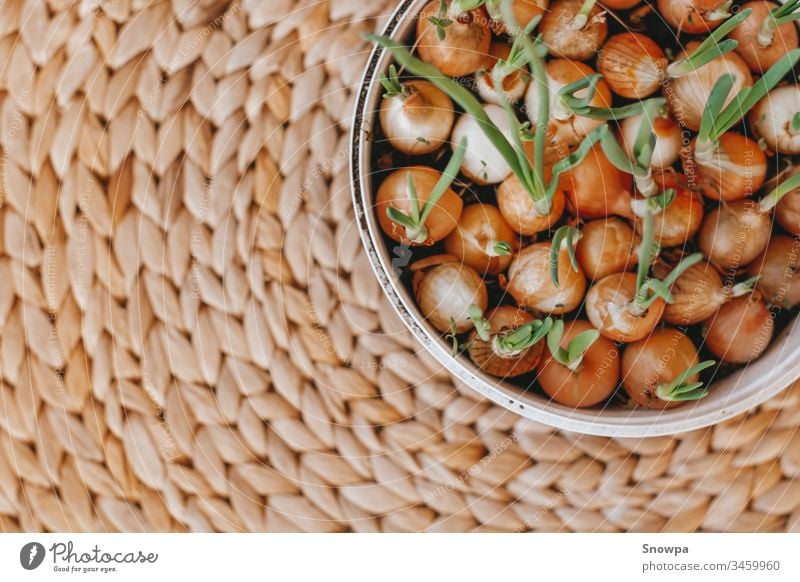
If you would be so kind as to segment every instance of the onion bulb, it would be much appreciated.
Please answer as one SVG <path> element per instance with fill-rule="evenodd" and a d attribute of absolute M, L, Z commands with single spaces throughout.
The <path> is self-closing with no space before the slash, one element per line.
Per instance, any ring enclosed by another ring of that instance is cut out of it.
<path fill-rule="evenodd" d="M 770 12 L 779 6 L 776 2 L 757 0 L 742 4 L 741 9 L 752 9 L 750 16 L 729 34 L 729 38 L 738 41 L 736 51 L 748 65 L 753 72 L 758 73 L 766 71 L 785 54 L 789 51 L 798 47 L 798 34 L 794 22 L 787 22 L 777 27 L 773 27 L 771 22 L 767 22 L 771 17 Z"/>
<path fill-rule="evenodd" d="M 543 18 L 539 26 L 543 41 L 553 55 L 557 57 L 579 60 L 587 60 L 595 55 L 607 37 L 608 29 L 604 11 L 595 4 L 586 18 L 581 19 L 577 18 L 584 4 L 584 0 L 557 0 L 551 4 L 550 9 Z"/>
<path fill-rule="evenodd" d="M 769 214 L 762 212 L 752 200 L 747 199 L 722 204 L 707 215 L 700 230 L 698 241 L 699 248 L 709 260 L 723 270 L 734 271 L 751 263 L 767 246 L 771 233 L 771 219 Z"/>
<path fill-rule="evenodd" d="M 774 330 L 774 320 L 769 310 L 757 292 L 751 295 L 735 298 L 722 306 L 715 315 L 704 323 L 705 346 L 716 356 L 730 363 L 745 364 L 759 357 L 770 343 Z"/>
<path fill-rule="evenodd" d="M 772 150 L 780 153 L 792 155 L 800 154 L 800 86 L 791 84 L 773 89 L 753 108 L 748 117 L 750 125 L 757 136 Z"/>
<path fill-rule="evenodd" d="M 382 130 L 392 147 L 404 153 L 412 155 L 432 153 L 448 140 L 454 123 L 454 112 L 452 100 L 433 84 L 423 80 L 410 80 L 402 83 L 397 93 L 384 97 L 380 111 L 380 121 Z"/>
<path fill-rule="evenodd" d="M 497 189 L 497 203 L 500 211 L 511 228 L 522 235 L 530 236 L 550 229 L 562 216 L 565 205 L 565 197 L 562 190 L 557 190 L 551 202 L 549 214 L 545 215 L 539 213 L 535 202 L 529 193 L 513 174 L 505 180 Z"/>
<path fill-rule="evenodd" d="M 715 200 L 734 201 L 755 193 L 764 183 L 767 170 L 767 158 L 756 142 L 738 133 L 726 132 L 720 138 L 719 143 L 710 145 L 710 149 L 701 151 L 698 147 L 698 139 L 693 140 L 694 156 L 694 168 L 696 183 L 706 197 Z"/>
<path fill-rule="evenodd" d="M 637 294 L 637 275 L 627 272 L 611 274 L 596 282 L 587 293 L 585 307 L 589 321 L 605 336 L 615 341 L 628 342 L 638 341 L 651 333 L 661 319 L 666 304 L 659 296 L 644 312 L 640 313 L 634 308 L 634 301 Z"/>
<path fill-rule="evenodd" d="M 477 71 L 485 63 L 491 44 L 491 33 L 488 16 L 482 7 L 462 13 L 456 13 L 448 0 L 448 11 L 444 14 L 440 14 L 440 0 L 432 0 L 421 11 L 417 25 L 417 51 L 422 60 L 433 65 L 445 75 L 457 77 L 467 76 Z M 437 27 L 435 23 L 437 20 L 449 22 L 446 27 Z"/>
<path fill-rule="evenodd" d="M 619 381 L 619 351 L 613 342 L 603 337 L 598 337 L 586 350 L 578 362 L 572 366 L 561 364 L 550 351 L 541 362 L 537 379 L 544 392 L 559 404 L 575 407 L 587 407 L 595 405 L 608 399 L 613 393 Z M 559 347 L 565 350 L 579 334 L 595 330 L 586 320 L 574 320 L 566 325 Z"/>
<path fill-rule="evenodd" d="M 666 117 L 658 116 L 653 120 L 652 129 L 656 139 L 651 161 L 652 170 L 665 170 L 670 167 L 678 160 L 682 145 L 681 129 L 672 116 L 668 113 Z M 620 132 L 622 145 L 629 157 L 634 158 L 633 148 L 642 122 L 642 113 L 623 119 L 620 124 Z"/>
<path fill-rule="evenodd" d="M 479 94 L 485 102 L 500 105 L 502 100 L 497 88 L 494 83 L 493 70 L 498 61 L 509 57 L 512 48 L 505 42 L 494 42 L 491 46 L 489 57 L 482 68 L 475 75 L 476 87 Z M 502 92 L 506 101 L 514 103 L 521 99 L 525 93 L 528 82 L 528 75 L 526 70 L 519 68 L 504 77 L 502 87 Z"/>
<path fill-rule="evenodd" d="M 463 114 L 458 119 L 452 134 L 451 141 L 454 149 L 464 138 L 468 139 L 469 147 L 464 158 L 461 170 L 465 175 L 478 184 L 483 185 L 500 183 L 512 173 L 512 169 L 498 150 L 484 133 L 479 122 L 469 114 Z M 489 118 L 506 137 L 511 141 L 513 129 L 507 114 L 502 107 L 492 104 L 486 104 L 484 109 Z"/>
<path fill-rule="evenodd" d="M 677 30 L 691 34 L 706 33 L 720 25 L 728 16 L 727 8 L 730 3 L 729 0 L 658 0 L 657 6 L 659 12 L 665 21 Z"/>
<path fill-rule="evenodd" d="M 560 249 L 558 261 L 558 277 L 560 285 L 556 288 L 550 274 L 551 241 L 533 244 L 521 250 L 509 266 L 507 290 L 520 306 L 546 313 L 557 314 L 567 313 L 579 307 L 583 299 L 586 287 L 586 280 L 582 271 L 573 269 L 567 248 Z"/>
<path fill-rule="evenodd" d="M 613 273 L 625 272 L 637 264 L 638 248 L 639 243 L 632 227 L 625 221 L 616 217 L 609 217 L 588 222 L 581 229 L 581 237 L 576 246 L 576 258 L 583 272 L 590 278 L 595 281 Z"/>
<path fill-rule="evenodd" d="M 655 238 L 661 247 L 665 247 L 681 245 L 693 237 L 701 227 L 704 214 L 704 204 L 699 195 L 681 185 L 684 180 L 684 176 L 677 176 L 672 173 L 664 173 L 653 176 L 661 192 L 669 188 L 673 189 L 675 193 L 674 199 L 667 207 L 653 216 Z M 641 231 L 642 220 L 637 217 L 637 232 Z"/>
<path fill-rule="evenodd" d="M 519 247 L 519 236 L 508 226 L 497 207 L 487 204 L 473 204 L 464 208 L 457 226 L 444 240 L 444 247 L 446 252 L 456 257 L 463 263 L 482 274 L 496 275 L 507 268 L 512 259 L 512 255 Z"/>
<path fill-rule="evenodd" d="M 757 288 L 769 304 L 784 309 L 791 309 L 800 303 L 800 241 L 784 235 L 776 235 L 770 241 L 767 247 L 761 255 L 755 259 L 748 270 L 749 275 L 758 276 Z"/>
<path fill-rule="evenodd" d="M 512 11 L 516 25 L 523 29 L 536 17 L 542 15 L 548 6 L 550 0 L 512 0 Z M 503 22 L 502 13 L 499 4 L 491 3 L 487 3 L 486 6 L 490 15 L 493 20 L 492 25 L 493 30 L 501 35 L 506 30 Z"/>
<path fill-rule="evenodd" d="M 780 200 L 776 206 L 774 211 L 776 220 L 781 226 L 790 233 L 800 237 L 800 187 L 792 190 L 785 194 Z M 796 174 L 800 173 L 800 167 L 797 167 L 791 174 L 792 176 Z"/>
<path fill-rule="evenodd" d="M 667 62 L 664 53 L 657 43 L 648 37 L 637 33 L 626 32 L 615 35 L 608 40 L 599 53 L 597 67 L 612 91 L 623 97 L 633 99 L 641 99 L 649 96 L 659 89 L 664 78 Z"/>
<path fill-rule="evenodd" d="M 470 316 L 470 307 L 475 306 L 484 312 L 488 302 L 488 292 L 483 279 L 473 268 L 451 261 L 439 264 L 426 270 L 415 272 L 414 289 L 417 303 L 424 317 L 434 328 L 443 333 L 450 332 L 462 333 L 468 331 L 473 325 Z"/>
<path fill-rule="evenodd" d="M 598 143 L 576 167 L 562 175 L 560 183 L 566 194 L 569 208 L 572 213 L 584 220 L 616 215 L 633 220 L 634 216 L 631 208 L 633 183 L 632 176 L 621 171 L 610 162 Z"/>
<path fill-rule="evenodd" d="M 528 327 L 537 320 L 529 313 L 516 307 L 502 306 L 494 309 L 485 317 L 489 327 L 485 330 L 485 340 L 477 331 L 473 331 L 469 338 L 468 353 L 473 363 L 486 373 L 503 378 L 515 377 L 532 372 L 538 364 L 544 350 L 544 342 L 538 341 L 530 345 L 531 334 L 536 332 Z"/>

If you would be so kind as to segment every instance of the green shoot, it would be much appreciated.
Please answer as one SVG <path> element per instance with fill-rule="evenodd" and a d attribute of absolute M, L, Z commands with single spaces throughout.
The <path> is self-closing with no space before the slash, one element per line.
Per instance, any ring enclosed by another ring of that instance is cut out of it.
<path fill-rule="evenodd" d="M 381 73 L 379 80 L 385 90 L 384 97 L 387 98 L 391 98 L 400 96 L 404 97 L 408 97 L 408 90 L 402 83 L 399 78 L 397 69 L 395 65 L 391 65 L 389 69 L 389 76 Z"/>
<path fill-rule="evenodd" d="M 731 39 L 721 40 L 729 33 L 747 19 L 753 10 L 748 8 L 732 16 L 716 29 L 688 56 L 678 60 L 669 65 L 667 69 L 668 77 L 677 78 L 684 76 L 735 49 L 738 45 L 737 41 Z"/>
<path fill-rule="evenodd" d="M 494 348 L 500 353 L 509 357 L 512 357 L 533 346 L 546 337 L 553 325 L 553 321 L 549 316 L 542 320 L 535 320 L 527 323 L 513 330 L 499 334 L 494 337 Z"/>
<path fill-rule="evenodd" d="M 686 382 L 690 377 L 716 365 L 716 361 L 708 360 L 690 367 L 672 381 L 668 383 L 661 384 L 656 387 L 656 396 L 663 401 L 687 401 L 698 400 L 704 397 L 708 394 L 708 388 L 703 388 L 704 383 L 702 381 L 694 382 Z"/>
<path fill-rule="evenodd" d="M 468 307 L 468 316 L 474 327 L 479 338 L 486 342 L 490 341 L 490 337 L 489 333 L 491 326 L 490 322 L 484 318 L 482 310 L 477 306 L 473 304 Z"/>
<path fill-rule="evenodd" d="M 550 273 L 552 281 L 557 288 L 559 287 L 559 276 L 558 272 L 560 255 L 564 241 L 566 244 L 566 248 L 572 268 L 578 273 L 579 267 L 575 254 L 575 245 L 582 235 L 579 230 L 573 226 L 565 225 L 556 230 L 551 242 L 550 261 Z"/>
<path fill-rule="evenodd" d="M 495 256 L 507 256 L 512 254 L 513 250 L 512 246 L 508 242 L 504 241 L 500 241 L 493 244 L 492 250 Z"/>
<path fill-rule="evenodd" d="M 439 10 L 436 16 L 432 16 L 428 18 L 428 21 L 435 26 L 439 41 L 444 41 L 446 37 L 446 28 L 453 24 L 453 20 L 448 18 L 448 8 L 445 0 L 439 0 Z"/>
<path fill-rule="evenodd" d="M 573 21 L 575 28 L 579 30 L 583 28 L 588 22 L 589 16 L 596 3 L 596 0 L 584 0 L 584 1 L 578 13 L 575 17 Z"/>
<path fill-rule="evenodd" d="M 578 369 L 586 352 L 600 336 L 600 332 L 594 329 L 585 331 L 579 334 L 569 342 L 566 348 L 562 348 L 561 344 L 564 332 L 564 324 L 563 320 L 556 320 L 553 324 L 547 336 L 547 344 L 554 360 L 573 371 Z"/>
<path fill-rule="evenodd" d="M 596 93 L 598 82 L 603 79 L 601 74 L 592 74 L 571 83 L 561 88 L 558 94 L 561 100 L 570 112 L 574 115 L 594 119 L 618 121 L 642 113 L 648 103 L 654 102 L 658 104 L 659 109 L 663 109 L 665 98 L 655 98 L 620 107 L 605 108 L 592 106 L 591 102 Z M 578 98 L 575 94 L 582 90 L 586 90 L 586 96 Z"/>
<path fill-rule="evenodd" d="M 457 356 L 460 350 L 460 343 L 458 339 L 457 327 L 455 319 L 452 316 L 450 319 L 450 329 L 449 333 L 444 336 L 451 344 L 452 354 L 453 358 Z"/>
<path fill-rule="evenodd" d="M 800 20 L 800 0 L 788 0 L 783 4 L 775 7 L 770 12 L 763 22 L 761 27 L 757 35 L 757 40 L 762 47 L 767 47 L 771 46 L 774 40 L 775 31 L 782 25 L 793 21 Z"/>
<path fill-rule="evenodd" d="M 800 172 L 793 175 L 784 181 L 777 187 L 760 201 L 758 208 L 761 213 L 769 213 L 780 201 L 788 193 L 800 187 Z"/>
<path fill-rule="evenodd" d="M 791 131 L 796 133 L 800 131 L 800 111 L 793 116 L 792 121 L 790 127 L 791 127 Z"/>
<path fill-rule="evenodd" d="M 738 297 L 751 294 L 757 283 L 761 275 L 756 275 L 732 286 L 728 292 L 731 297 Z"/>

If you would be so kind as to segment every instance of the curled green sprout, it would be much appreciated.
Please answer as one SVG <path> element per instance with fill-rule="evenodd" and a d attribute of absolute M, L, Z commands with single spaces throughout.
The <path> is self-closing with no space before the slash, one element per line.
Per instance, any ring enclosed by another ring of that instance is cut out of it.
<path fill-rule="evenodd" d="M 708 360 L 690 367 L 669 383 L 664 383 L 657 386 L 655 392 L 657 397 L 661 400 L 669 402 L 674 401 L 689 401 L 698 400 L 706 396 L 709 392 L 703 381 L 691 382 L 687 382 L 688 378 L 705 370 L 717 364 L 715 360 Z"/>
<path fill-rule="evenodd" d="M 751 15 L 752 9 L 748 8 L 729 18 L 717 28 L 689 55 L 670 64 L 667 69 L 667 75 L 672 78 L 682 77 L 718 58 L 734 50 L 738 45 L 738 41 L 731 39 L 722 39 Z"/>
<path fill-rule="evenodd" d="M 553 325 L 553 319 L 547 316 L 544 320 L 534 320 L 522 325 L 518 328 L 495 335 L 493 339 L 493 347 L 496 352 L 506 357 L 513 357 L 517 356 L 527 349 L 535 345 L 547 336 Z"/>
<path fill-rule="evenodd" d="M 468 139 L 464 138 L 461 141 L 431 193 L 427 198 L 424 205 L 420 208 L 419 200 L 411 171 L 407 172 L 407 191 L 410 199 L 411 211 L 408 215 L 393 207 L 386 208 L 386 213 L 389 219 L 405 228 L 405 235 L 408 240 L 418 244 L 424 243 L 429 238 L 429 233 L 425 224 L 434 207 L 456 178 L 464 158 Z"/>
<path fill-rule="evenodd" d="M 558 96 L 567 109 L 574 115 L 591 119 L 619 121 L 643 112 L 648 103 L 654 102 L 658 104 L 660 109 L 663 109 L 666 102 L 664 98 L 652 98 L 648 100 L 634 103 L 625 106 L 608 108 L 592 106 L 591 102 L 595 96 L 598 84 L 603 79 L 602 75 L 595 73 L 566 85 L 559 90 Z M 577 97 L 576 93 L 583 90 L 587 91 L 583 97 Z"/>
<path fill-rule="evenodd" d="M 777 6 L 771 10 L 763 22 L 761 27 L 757 35 L 757 40 L 762 47 L 767 47 L 771 45 L 774 40 L 775 31 L 782 25 L 793 21 L 800 20 L 800 0 L 788 0 L 784 4 Z"/>
<path fill-rule="evenodd" d="M 575 245 L 582 236 L 579 230 L 575 227 L 569 225 L 565 225 L 556 230 L 551 242 L 550 261 L 550 273 L 552 281 L 557 288 L 560 287 L 558 270 L 561 247 L 565 245 L 572 268 L 578 273 L 579 267 L 575 253 Z"/>
<path fill-rule="evenodd" d="M 784 181 L 771 192 L 761 199 L 758 207 L 760 212 L 765 213 L 769 212 L 779 203 L 782 198 L 790 192 L 800 187 L 800 172 L 793 175 Z"/>
<path fill-rule="evenodd" d="M 490 341 L 490 335 L 489 333 L 491 326 L 490 322 L 484 317 L 483 312 L 477 305 L 471 304 L 468 309 L 468 316 L 479 338 L 485 342 Z"/>
<path fill-rule="evenodd" d="M 507 256 L 512 254 L 513 250 L 512 246 L 508 242 L 504 241 L 498 241 L 493 245 L 492 249 L 495 256 Z"/>
<path fill-rule="evenodd" d="M 385 89 L 384 98 L 403 97 L 408 97 L 409 93 L 408 89 L 400 81 L 397 69 L 395 65 L 391 65 L 389 69 L 389 74 L 388 76 L 382 73 L 379 78 L 380 82 Z"/>
<path fill-rule="evenodd" d="M 564 321 L 559 319 L 554 322 L 547 336 L 547 344 L 554 360 L 563 365 L 572 371 L 576 371 L 580 366 L 586 352 L 600 336 L 600 332 L 595 329 L 584 331 L 571 340 L 566 348 L 561 348 L 561 341 L 563 337 L 564 329 Z"/>
<path fill-rule="evenodd" d="M 596 0 L 584 0 L 584 1 L 580 9 L 576 15 L 573 21 L 575 28 L 579 30 L 585 27 L 588 22 L 590 14 L 596 3 Z"/>

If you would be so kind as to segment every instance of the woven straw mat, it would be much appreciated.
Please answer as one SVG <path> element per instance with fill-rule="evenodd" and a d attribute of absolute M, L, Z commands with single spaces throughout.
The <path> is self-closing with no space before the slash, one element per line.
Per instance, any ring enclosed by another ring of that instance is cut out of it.
<path fill-rule="evenodd" d="M 352 100 L 369 50 L 358 34 L 386 21 L 392 0 L 81 0 L 0 0 L 0 253 L 0 531 L 800 531 L 800 385 L 744 417 L 681 437 L 640 440 L 584 437 L 533 424 L 484 400 L 456 382 L 415 343 L 382 296 L 354 228 L 347 169 Z"/>

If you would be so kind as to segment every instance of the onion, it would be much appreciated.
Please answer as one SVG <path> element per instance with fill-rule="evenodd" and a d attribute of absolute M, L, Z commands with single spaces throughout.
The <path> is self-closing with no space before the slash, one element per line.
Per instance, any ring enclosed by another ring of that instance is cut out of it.
<path fill-rule="evenodd" d="M 611 37 L 603 47 L 598 56 L 598 71 L 602 74 L 612 91 L 625 98 L 640 99 L 647 97 L 659 89 L 664 78 L 667 60 L 662 50 L 655 41 L 646 36 L 637 33 L 625 32 Z"/>
<path fill-rule="evenodd" d="M 784 235 L 777 235 L 772 238 L 763 253 L 753 262 L 748 270 L 748 275 L 758 275 L 757 288 L 763 295 L 767 302 L 782 309 L 788 309 L 800 304 L 800 241 Z"/>
<path fill-rule="evenodd" d="M 402 152 L 413 155 L 433 152 L 448 140 L 454 121 L 453 103 L 447 95 L 430 82 L 419 80 L 412 80 L 402 83 L 403 91 L 399 94 L 384 98 L 381 105 L 380 121 L 383 132 L 392 147 Z"/>
<path fill-rule="evenodd" d="M 800 237 L 800 188 L 795 188 L 784 195 L 780 200 L 775 208 L 775 217 L 780 226 L 789 232 Z M 790 174 L 793 175 L 800 173 L 800 167 L 798 167 Z"/>
<path fill-rule="evenodd" d="M 587 276 L 596 281 L 610 274 L 626 271 L 636 265 L 638 253 L 638 242 L 633 229 L 629 224 L 620 218 L 612 217 L 587 222 L 581 229 L 581 237 L 576 246 L 576 258 L 582 270 Z"/>
<path fill-rule="evenodd" d="M 664 321 L 673 325 L 686 326 L 699 323 L 709 318 L 716 312 L 718 308 L 733 297 L 732 287 L 726 287 L 716 269 L 708 262 L 703 262 L 691 266 L 678 277 L 670 289 L 674 301 L 666 305 L 663 316 Z M 664 278 L 672 271 L 672 266 L 660 260 L 653 268 L 654 275 L 660 279 Z"/>
<path fill-rule="evenodd" d="M 770 343 L 774 329 L 774 321 L 769 310 L 757 292 L 752 295 L 735 298 L 722 306 L 715 315 L 704 323 L 705 345 L 714 355 L 730 363 L 745 364 L 760 356 Z"/>
<path fill-rule="evenodd" d="M 653 121 L 652 127 L 656 140 L 650 166 L 655 170 L 665 170 L 670 167 L 678 160 L 682 144 L 681 129 L 670 114 L 665 117 L 657 116 Z M 621 143 L 629 157 L 634 157 L 633 149 L 642 121 L 642 115 L 640 114 L 624 119 L 620 124 Z"/>
<path fill-rule="evenodd" d="M 432 0 L 421 11 L 417 25 L 417 51 L 422 60 L 433 65 L 446 75 L 461 77 L 473 74 L 485 63 L 491 45 L 491 33 L 488 16 L 483 8 L 457 14 L 449 6 L 445 19 L 451 22 L 444 30 L 444 39 L 439 39 L 439 30 L 430 20 L 440 18 L 440 0 Z M 446 5 L 451 6 L 449 0 Z"/>
<path fill-rule="evenodd" d="M 462 262 L 482 274 L 496 275 L 507 268 L 512 258 L 511 254 L 519 248 L 519 236 L 509 227 L 496 207 L 488 204 L 473 204 L 464 208 L 457 226 L 443 241 L 446 252 L 456 257 Z"/>
<path fill-rule="evenodd" d="M 500 105 L 502 100 L 494 83 L 493 74 L 493 68 L 500 59 L 507 60 L 512 48 L 505 42 L 494 42 L 491 46 L 489 58 L 481 69 L 475 75 L 476 87 L 479 94 L 486 102 Z M 521 68 L 512 72 L 503 79 L 503 95 L 508 102 L 515 103 L 524 96 L 528 81 L 528 76 L 526 71 Z"/>
<path fill-rule="evenodd" d="M 725 103 L 727 105 L 743 88 L 752 86 L 753 80 L 746 63 L 734 52 L 730 52 L 681 77 L 671 79 L 664 92 L 674 117 L 679 123 L 695 131 L 699 130 L 702 116 L 712 89 L 717 80 L 727 73 L 731 74 L 734 78 L 732 89 Z M 683 59 L 687 57 L 700 45 L 696 42 L 689 42 L 682 55 Z"/>
<path fill-rule="evenodd" d="M 512 0 L 512 10 L 515 22 L 519 27 L 524 29 L 534 18 L 542 14 L 548 8 L 549 0 Z M 505 26 L 503 22 L 500 6 L 492 3 L 487 3 L 487 8 L 489 13 L 493 20 L 492 25 L 493 30 L 499 34 L 505 33 Z"/>
<path fill-rule="evenodd" d="M 720 25 L 727 17 L 727 10 L 728 0 L 658 0 L 657 5 L 659 12 L 666 22 L 680 31 L 692 34 L 706 33 Z"/>
<path fill-rule="evenodd" d="M 613 394 L 619 380 L 619 352 L 614 343 L 600 336 L 586 351 L 575 370 L 560 363 L 548 352 L 539 367 L 538 381 L 543 390 L 554 400 L 567 406 L 578 407 L 590 407 L 607 399 Z M 566 349 L 575 336 L 594 329 L 586 320 L 575 320 L 567 324 L 559 346 Z"/>
<path fill-rule="evenodd" d="M 772 89 L 753 109 L 748 118 L 753 131 L 764 141 L 769 148 L 780 153 L 793 155 L 800 154 L 800 86 L 793 84 Z"/>
<path fill-rule="evenodd" d="M 466 137 L 469 145 L 461 169 L 465 175 L 478 184 L 482 185 L 500 183 L 513 172 L 507 162 L 485 134 L 477 120 L 468 114 L 463 114 L 458 119 L 452 134 L 451 142 L 454 147 Z M 483 107 L 491 121 L 500 129 L 507 139 L 511 140 L 513 130 L 506 112 L 500 106 L 489 104 Z"/>
<path fill-rule="evenodd" d="M 627 342 L 639 341 L 651 333 L 660 320 L 666 303 L 659 297 L 643 314 L 634 313 L 633 302 L 637 292 L 637 275 L 625 272 L 608 275 L 594 284 L 587 294 L 585 308 L 589 320 L 604 336 L 616 341 Z"/>
<path fill-rule="evenodd" d="M 761 212 L 755 202 L 747 199 L 723 204 L 709 213 L 703 222 L 698 239 L 699 248 L 709 260 L 723 270 L 734 271 L 751 263 L 767 246 L 771 233 L 771 220 L 769 214 Z"/>
<path fill-rule="evenodd" d="M 414 288 L 417 303 L 424 317 L 437 330 L 444 333 L 454 329 L 456 333 L 464 333 L 472 327 L 472 321 L 469 316 L 470 306 L 477 306 L 481 311 L 485 311 L 488 301 L 488 295 L 485 283 L 480 275 L 470 267 L 454 262 L 445 262 L 424 271 L 416 271 Z"/>
<path fill-rule="evenodd" d="M 772 9 L 780 5 L 778 3 L 761 0 L 744 3 L 741 7 L 742 10 L 750 8 L 752 12 L 749 17 L 729 34 L 729 38 L 738 41 L 737 52 L 748 65 L 753 72 L 759 73 L 767 70 L 787 52 L 798 47 L 798 33 L 794 23 L 788 22 L 771 31 L 764 24 Z M 763 28 L 767 29 L 764 34 L 760 34 Z"/>
<path fill-rule="evenodd" d="M 577 17 L 583 6 L 585 0 L 557 0 L 551 4 L 550 9 L 543 18 L 539 26 L 543 41 L 553 55 L 557 57 L 580 60 L 586 60 L 593 57 L 605 40 L 608 33 L 608 28 L 603 10 L 597 5 L 593 6 L 584 25 Z"/>
<path fill-rule="evenodd" d="M 387 235 L 396 241 L 413 245 L 432 245 L 447 236 L 457 225 L 462 212 L 463 202 L 457 194 L 448 188 L 433 207 L 424 225 L 428 233 L 427 239 L 421 243 L 409 239 L 407 229 L 387 217 L 387 208 L 393 208 L 408 215 L 412 210 L 411 195 L 408 190 L 408 176 L 411 175 L 420 205 L 422 206 L 442 176 L 440 172 L 425 166 L 412 166 L 392 172 L 379 187 L 376 196 L 376 212 L 380 226 Z"/>
<path fill-rule="evenodd" d="M 573 268 L 566 247 L 560 250 L 558 264 L 559 287 L 555 286 L 551 278 L 550 269 L 551 241 L 533 244 L 523 249 L 514 259 L 509 268 L 507 290 L 520 306 L 546 313 L 561 314 L 569 312 L 580 306 L 586 289 L 586 279 L 582 272 Z"/>
<path fill-rule="evenodd" d="M 562 216 L 565 205 L 565 197 L 563 191 L 557 190 L 552 200 L 550 213 L 545 216 L 539 213 L 535 202 L 516 177 L 512 175 L 503 182 L 497 189 L 497 203 L 501 213 L 512 229 L 521 234 L 528 236 L 550 229 Z"/>
<path fill-rule="evenodd" d="M 678 330 L 670 328 L 656 329 L 648 338 L 628 345 L 622 356 L 622 383 L 626 391 L 637 405 L 647 408 L 658 409 L 672 408 L 681 404 L 680 400 L 663 399 L 659 394 L 658 388 L 668 385 L 677 379 L 688 370 L 699 363 L 698 350 L 690 339 Z M 699 381 L 699 374 L 692 374 L 685 378 L 684 383 L 693 383 Z"/>
<path fill-rule="evenodd" d="M 608 159 L 598 143 L 592 149 L 583 161 L 570 171 L 562 175 L 560 183 L 566 193 L 569 208 L 571 212 L 582 219 L 587 220 L 613 215 L 633 219 L 634 215 L 631 207 L 633 182 L 632 177 L 616 168 Z"/>
<path fill-rule="evenodd" d="M 544 348 L 544 342 L 540 341 L 521 350 L 510 350 L 497 338 L 504 333 L 518 329 L 522 326 L 534 321 L 534 316 L 516 307 L 502 306 L 491 311 L 486 318 L 489 324 L 488 332 L 489 336 L 488 342 L 482 339 L 477 331 L 473 331 L 469 338 L 468 351 L 471 360 L 483 371 L 492 375 L 504 378 L 516 377 L 533 371 L 540 361 Z"/>
<path fill-rule="evenodd" d="M 679 184 L 684 181 L 683 176 L 676 176 L 671 173 L 664 173 L 654 176 L 655 180 L 662 192 L 669 187 L 675 190 L 675 197 L 669 206 L 653 216 L 655 237 L 660 246 L 665 247 L 681 245 L 693 237 L 698 231 L 702 225 L 704 213 L 704 206 L 700 196 Z M 641 231 L 641 219 L 637 217 L 636 225 L 637 231 Z"/>
<path fill-rule="evenodd" d="M 700 151 L 697 147 L 697 140 L 693 140 L 694 156 L 694 166 L 687 168 L 687 173 L 694 169 L 696 184 L 702 191 L 705 196 L 713 200 L 734 201 L 755 193 L 765 182 L 767 167 L 767 158 L 756 142 L 740 134 L 733 132 L 726 132 L 721 137 L 718 143 L 708 151 Z"/>

